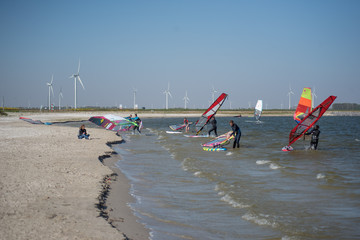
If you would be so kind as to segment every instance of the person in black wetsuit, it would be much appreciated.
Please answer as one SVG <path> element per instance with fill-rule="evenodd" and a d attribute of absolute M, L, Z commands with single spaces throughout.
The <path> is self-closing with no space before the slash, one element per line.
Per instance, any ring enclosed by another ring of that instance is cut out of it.
<path fill-rule="evenodd" d="M 238 149 L 240 146 L 239 144 L 241 136 L 241 131 L 238 125 L 236 124 L 235 124 L 233 120 L 229 120 L 231 121 L 229 123 L 231 127 L 233 132 L 228 136 L 228 138 L 232 136 L 233 135 L 234 135 L 234 139 L 233 148 L 235 148 L 235 145 Z"/>
<path fill-rule="evenodd" d="M 314 128 L 310 131 L 304 134 L 307 135 L 311 135 L 310 148 L 312 150 L 317 150 L 318 143 L 319 139 L 320 132 L 319 127 L 319 125 L 316 125 L 315 128 Z"/>
<path fill-rule="evenodd" d="M 213 130 L 214 132 L 216 137 L 218 136 L 217 133 L 217 122 L 214 116 L 210 119 L 210 122 L 209 122 L 212 126 L 213 127 L 209 130 L 208 134 L 210 137 L 210 134 Z"/>

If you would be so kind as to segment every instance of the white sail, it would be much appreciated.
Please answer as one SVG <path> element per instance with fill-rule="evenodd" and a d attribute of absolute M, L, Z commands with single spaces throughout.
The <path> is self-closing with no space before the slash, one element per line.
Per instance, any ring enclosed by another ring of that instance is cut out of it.
<path fill-rule="evenodd" d="M 263 107 L 263 103 L 262 100 L 258 100 L 255 108 L 255 112 L 254 115 L 257 121 L 258 119 L 258 122 L 261 116 Z"/>

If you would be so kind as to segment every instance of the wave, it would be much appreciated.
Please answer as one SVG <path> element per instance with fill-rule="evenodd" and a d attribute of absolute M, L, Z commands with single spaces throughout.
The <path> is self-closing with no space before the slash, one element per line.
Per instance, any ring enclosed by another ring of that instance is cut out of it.
<path fill-rule="evenodd" d="M 276 223 L 266 219 L 266 218 L 258 216 L 257 216 L 254 214 L 248 213 L 242 216 L 243 219 L 254 223 L 261 226 L 267 226 L 276 227 L 277 225 Z"/>
<path fill-rule="evenodd" d="M 257 165 L 261 165 L 271 163 L 271 161 L 269 160 L 257 160 L 256 163 Z"/>
<path fill-rule="evenodd" d="M 227 151 L 226 156 L 230 156 L 234 153 L 232 152 L 228 152 Z"/>
<path fill-rule="evenodd" d="M 316 177 L 317 179 L 321 179 L 325 178 L 325 175 L 321 173 L 318 173 Z"/>
<path fill-rule="evenodd" d="M 274 170 L 278 169 L 283 168 L 283 167 L 275 163 L 271 163 L 269 167 Z"/>
<path fill-rule="evenodd" d="M 230 195 L 227 194 L 225 195 L 220 199 L 225 202 L 226 202 L 232 206 L 232 207 L 237 208 L 246 208 L 251 206 L 241 203 L 240 203 L 234 200 Z"/>

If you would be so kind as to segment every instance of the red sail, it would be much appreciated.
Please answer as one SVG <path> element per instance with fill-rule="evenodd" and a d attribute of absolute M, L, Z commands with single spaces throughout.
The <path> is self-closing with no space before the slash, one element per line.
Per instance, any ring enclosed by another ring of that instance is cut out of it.
<path fill-rule="evenodd" d="M 198 121 L 196 122 L 195 127 L 197 132 L 196 135 L 198 135 L 211 118 L 211 117 L 215 115 L 218 110 L 222 105 L 225 101 L 228 95 L 224 93 L 222 93 L 214 102 L 202 115 Z"/>
<path fill-rule="evenodd" d="M 291 130 L 289 137 L 289 146 L 295 142 L 305 133 L 316 123 L 327 110 L 335 100 L 337 96 L 329 96 L 328 98 L 319 105 L 298 123 L 298 125 Z"/>

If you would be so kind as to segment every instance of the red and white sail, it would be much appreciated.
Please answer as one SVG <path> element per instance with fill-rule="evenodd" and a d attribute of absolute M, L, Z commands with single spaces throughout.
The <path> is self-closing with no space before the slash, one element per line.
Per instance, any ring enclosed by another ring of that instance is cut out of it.
<path fill-rule="evenodd" d="M 195 125 L 196 131 L 197 132 L 196 135 L 198 135 L 202 130 L 207 123 L 208 123 L 212 116 L 214 116 L 218 110 L 222 105 L 225 101 L 228 95 L 224 93 L 222 93 L 214 102 L 202 115 Z"/>

